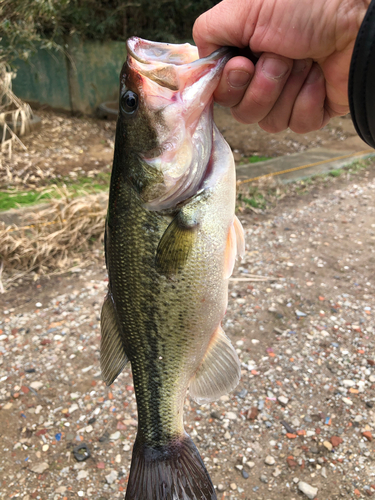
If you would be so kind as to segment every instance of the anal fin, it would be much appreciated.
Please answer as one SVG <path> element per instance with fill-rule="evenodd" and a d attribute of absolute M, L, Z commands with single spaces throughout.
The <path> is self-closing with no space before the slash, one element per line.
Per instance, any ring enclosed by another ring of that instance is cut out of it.
<path fill-rule="evenodd" d="M 101 315 L 101 335 L 100 358 L 100 365 L 103 379 L 107 386 L 111 385 L 124 368 L 128 361 L 123 345 L 121 337 L 121 329 L 113 303 L 111 295 L 109 293 L 104 300 Z"/>
<path fill-rule="evenodd" d="M 239 382 L 241 373 L 240 368 L 240 362 L 236 352 L 230 341 L 222 329 L 220 325 L 213 335 L 206 353 L 201 365 L 192 379 L 189 388 L 189 392 L 192 398 L 199 404 L 203 404 L 215 401 L 235 388 Z"/>

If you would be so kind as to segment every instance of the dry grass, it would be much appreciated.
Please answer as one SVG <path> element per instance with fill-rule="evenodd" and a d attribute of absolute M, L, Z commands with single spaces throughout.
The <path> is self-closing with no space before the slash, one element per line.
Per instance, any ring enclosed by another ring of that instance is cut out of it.
<path fill-rule="evenodd" d="M 21 278 L 31 278 L 36 279 L 41 275 L 54 274 L 64 272 L 84 262 L 91 262 L 99 257 L 102 252 L 98 249 L 93 252 L 93 243 L 103 239 L 106 210 L 107 194 L 103 193 L 94 194 L 72 199 L 66 190 L 61 192 L 61 199 L 51 201 L 49 205 L 35 213 L 30 212 L 25 215 L 22 221 L 22 226 L 6 226 L 0 223 L 0 270 L 3 274 L 2 283 L 0 273 L 0 289 L 5 289 Z"/>
<path fill-rule="evenodd" d="M 26 149 L 22 142 L 18 138 L 17 134 L 21 136 L 27 132 L 32 115 L 31 107 L 22 101 L 13 93 L 11 84 L 14 74 L 9 71 L 5 63 L 1 61 L 0 66 L 0 123 L 2 130 L 0 141 L 1 145 L 1 153 L 8 147 L 8 157 L 11 158 L 12 154 L 12 146 L 15 141 L 25 149 Z"/>

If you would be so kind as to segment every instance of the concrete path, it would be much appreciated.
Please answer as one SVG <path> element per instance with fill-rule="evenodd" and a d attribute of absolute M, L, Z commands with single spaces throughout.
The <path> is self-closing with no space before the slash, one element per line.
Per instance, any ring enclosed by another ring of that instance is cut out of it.
<path fill-rule="evenodd" d="M 342 150 L 323 148 L 315 148 L 302 152 L 276 158 L 262 162 L 243 165 L 237 167 L 237 180 L 244 180 L 273 173 L 279 172 L 286 172 L 275 177 L 283 183 L 288 183 L 308 178 L 317 175 L 327 173 L 333 170 L 339 169 L 361 159 L 375 156 L 375 151 L 363 143 L 363 150 L 358 152 L 358 148 L 342 149 Z M 295 169 L 296 170 L 287 172 L 284 171 Z M 301 167 L 308 166 L 304 168 Z"/>

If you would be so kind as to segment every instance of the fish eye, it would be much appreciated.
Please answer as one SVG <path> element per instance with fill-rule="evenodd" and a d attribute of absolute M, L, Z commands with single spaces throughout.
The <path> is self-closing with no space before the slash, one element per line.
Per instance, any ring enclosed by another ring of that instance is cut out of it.
<path fill-rule="evenodd" d="M 138 95 L 129 89 L 121 98 L 120 102 L 120 106 L 123 113 L 128 115 L 132 115 L 137 110 L 138 106 Z"/>

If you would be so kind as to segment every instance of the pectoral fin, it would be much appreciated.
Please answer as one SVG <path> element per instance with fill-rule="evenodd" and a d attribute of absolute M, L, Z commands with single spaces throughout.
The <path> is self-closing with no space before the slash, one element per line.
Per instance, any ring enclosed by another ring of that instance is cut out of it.
<path fill-rule="evenodd" d="M 245 240 L 244 233 L 242 225 L 235 215 L 233 222 L 231 226 L 228 234 L 226 247 L 225 254 L 224 275 L 224 279 L 228 279 L 232 275 L 236 257 L 237 255 L 243 257 L 245 250 Z"/>
<path fill-rule="evenodd" d="M 169 276 L 177 273 L 179 269 L 183 267 L 186 262 L 196 239 L 198 225 L 196 221 L 180 212 L 172 221 L 166 230 L 159 243 L 156 254 L 155 261 L 156 267 L 160 273 Z"/>
<path fill-rule="evenodd" d="M 240 368 L 240 362 L 236 352 L 230 341 L 220 326 L 219 326 L 212 337 L 211 341 L 201 365 L 192 379 L 190 384 L 189 391 L 192 398 L 199 404 L 203 404 L 215 401 L 235 388 L 239 382 L 241 373 Z"/>
<path fill-rule="evenodd" d="M 100 358 L 100 363 L 103 380 L 104 380 L 107 386 L 111 385 L 124 368 L 128 361 L 123 345 L 121 337 L 121 329 L 113 303 L 110 294 L 108 294 L 104 301 L 101 314 L 101 335 Z"/>

